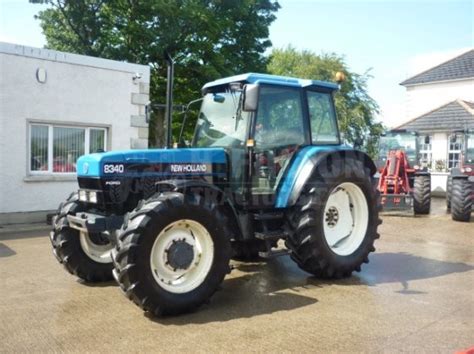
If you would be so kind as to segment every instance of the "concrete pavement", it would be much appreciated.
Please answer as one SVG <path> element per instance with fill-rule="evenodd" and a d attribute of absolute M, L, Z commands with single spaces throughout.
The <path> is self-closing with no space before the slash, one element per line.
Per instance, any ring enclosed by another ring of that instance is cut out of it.
<path fill-rule="evenodd" d="M 85 284 L 68 274 L 53 257 L 47 233 L 39 231 L 0 235 L 0 352 L 44 351 L 107 352 L 111 351 L 216 352 L 381 352 L 409 351 L 451 353 L 474 345 L 474 223 L 456 223 L 445 214 L 442 200 L 436 200 L 431 217 L 383 216 L 384 224 L 380 227 L 381 238 L 376 245 L 377 249 L 361 272 L 345 280 L 323 281 L 313 278 L 297 268 L 289 258 L 285 257 L 265 263 L 233 263 L 236 268 L 225 280 L 222 288 L 208 304 L 195 313 L 172 318 L 151 319 L 124 297 L 113 282 L 96 285 Z"/>

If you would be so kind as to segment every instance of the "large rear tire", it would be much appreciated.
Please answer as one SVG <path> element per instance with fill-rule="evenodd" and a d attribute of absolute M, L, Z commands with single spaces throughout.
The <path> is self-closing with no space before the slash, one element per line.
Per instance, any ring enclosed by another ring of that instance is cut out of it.
<path fill-rule="evenodd" d="M 201 195 L 186 195 L 176 192 L 167 192 L 153 197 L 142 203 L 129 214 L 117 239 L 117 245 L 113 255 L 115 268 L 114 276 L 126 296 L 145 311 L 157 316 L 164 315 L 172 315 L 192 311 L 208 300 L 218 288 L 226 274 L 230 272 L 229 260 L 231 255 L 229 222 L 219 206 L 208 201 Z"/>
<path fill-rule="evenodd" d="M 362 263 L 368 263 L 368 253 L 375 251 L 374 245 L 375 239 L 379 238 L 377 228 L 381 221 L 378 216 L 379 210 L 378 194 L 369 169 L 360 160 L 351 157 L 341 158 L 329 163 L 323 168 L 318 169 L 304 188 L 296 205 L 290 213 L 289 218 L 290 232 L 285 244 L 291 251 L 291 257 L 298 265 L 303 270 L 321 278 L 338 278 L 350 276 L 353 271 L 360 271 Z"/>
<path fill-rule="evenodd" d="M 451 209 L 451 203 L 452 185 L 452 176 L 448 176 L 447 180 L 446 189 L 446 206 L 449 213 Z"/>
<path fill-rule="evenodd" d="M 431 175 L 416 175 L 414 179 L 413 201 L 414 213 L 416 215 L 426 215 L 430 213 L 431 201 Z"/>
<path fill-rule="evenodd" d="M 111 280 L 113 267 L 110 253 L 113 247 L 106 237 L 98 234 L 91 235 L 82 233 L 77 230 L 70 227 L 66 216 L 85 210 L 79 202 L 77 193 L 73 193 L 65 202 L 61 204 L 55 217 L 53 217 L 53 229 L 50 235 L 51 242 L 53 247 L 53 252 L 57 259 L 66 269 L 70 273 L 88 282 L 97 282 Z"/>
<path fill-rule="evenodd" d="M 460 178 L 453 178 L 452 181 L 451 206 L 451 211 L 452 219 L 456 221 L 470 222 L 470 220 L 473 202 L 472 198 L 473 192 L 473 184 L 469 182 L 468 178 L 462 177 Z"/>

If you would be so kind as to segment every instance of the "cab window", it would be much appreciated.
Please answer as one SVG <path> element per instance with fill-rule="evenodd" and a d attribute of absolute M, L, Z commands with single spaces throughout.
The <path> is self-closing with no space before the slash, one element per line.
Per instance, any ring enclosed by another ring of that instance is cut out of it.
<path fill-rule="evenodd" d="M 263 86 L 260 91 L 260 97 L 255 129 L 255 139 L 257 148 L 276 148 L 286 146 L 303 144 L 305 139 L 304 135 L 302 105 L 300 90 L 296 88 L 281 87 L 275 86 Z"/>
<path fill-rule="evenodd" d="M 311 128 L 312 144 L 322 144 L 327 143 L 331 144 L 339 142 L 338 132 L 337 128 L 335 112 L 332 97 L 330 93 L 317 92 L 313 91 L 307 91 L 307 97 Z"/>
<path fill-rule="evenodd" d="M 306 143 L 304 125 L 302 98 L 301 90 L 297 88 L 274 86 L 262 86 L 260 90 L 259 103 L 254 130 L 255 154 L 253 169 L 252 192 L 258 194 L 274 193 L 293 155 L 297 151 L 298 147 Z"/>

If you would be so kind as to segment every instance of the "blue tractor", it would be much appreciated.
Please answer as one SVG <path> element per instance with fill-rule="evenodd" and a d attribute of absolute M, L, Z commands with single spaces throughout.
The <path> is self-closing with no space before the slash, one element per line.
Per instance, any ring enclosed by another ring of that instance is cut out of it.
<path fill-rule="evenodd" d="M 158 316 L 177 314 L 193 310 L 210 298 L 230 271 L 230 259 L 267 258 L 288 254 L 302 270 L 321 278 L 338 278 L 350 276 L 353 271 L 359 271 L 373 250 L 379 223 L 379 197 L 373 177 L 377 169 L 369 156 L 341 143 L 332 94 L 339 88 L 333 83 L 251 73 L 217 80 L 204 85 L 202 103 L 193 139 L 186 147 L 172 148 L 170 138 L 166 148 L 158 149 L 104 152 L 83 156 L 77 162 L 79 190 L 61 204 L 53 221 L 51 237 L 54 254 L 70 273 L 88 282 L 104 281 L 115 278 L 125 295 L 144 310 Z M 168 108 L 172 99 L 168 93 Z"/>

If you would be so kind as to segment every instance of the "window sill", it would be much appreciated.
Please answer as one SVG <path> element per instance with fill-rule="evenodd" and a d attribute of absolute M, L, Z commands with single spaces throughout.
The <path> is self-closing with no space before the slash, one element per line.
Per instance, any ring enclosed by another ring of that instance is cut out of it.
<path fill-rule="evenodd" d="M 23 178 L 23 181 L 27 183 L 32 182 L 66 182 L 77 181 L 77 177 L 76 174 L 72 174 L 74 175 L 63 175 L 65 176 L 57 175 L 30 175 Z"/>

